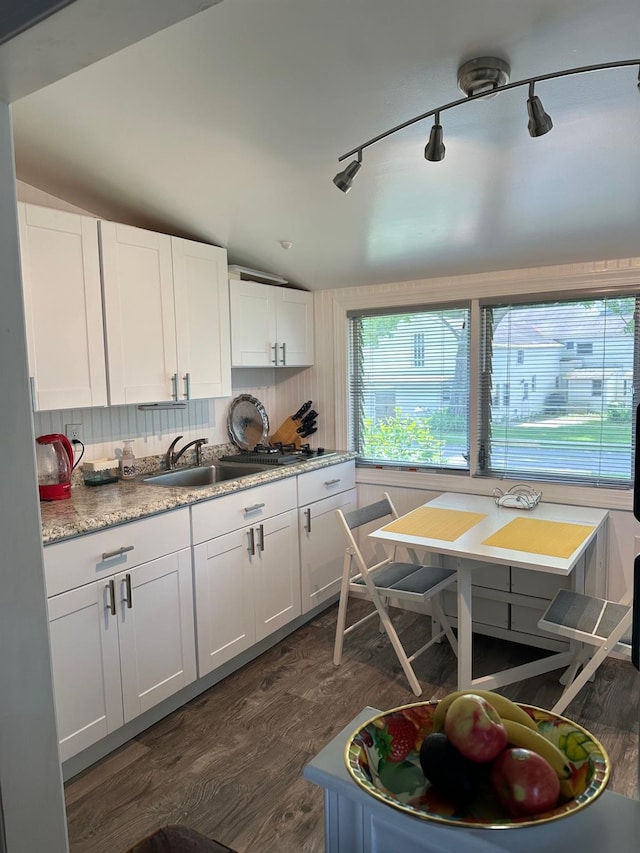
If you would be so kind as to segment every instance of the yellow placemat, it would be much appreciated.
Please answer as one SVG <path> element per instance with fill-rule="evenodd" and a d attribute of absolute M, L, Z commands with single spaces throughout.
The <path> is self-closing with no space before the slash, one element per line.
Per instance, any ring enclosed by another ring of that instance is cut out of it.
<path fill-rule="evenodd" d="M 563 558 L 568 558 L 575 550 L 594 530 L 594 526 L 529 518 L 518 518 L 513 520 L 485 540 L 482 544 L 503 548 Z"/>
<path fill-rule="evenodd" d="M 420 507 L 404 516 L 386 525 L 381 529 L 387 532 L 422 536 L 447 541 L 453 541 L 487 516 L 485 514 L 424 506 Z"/>

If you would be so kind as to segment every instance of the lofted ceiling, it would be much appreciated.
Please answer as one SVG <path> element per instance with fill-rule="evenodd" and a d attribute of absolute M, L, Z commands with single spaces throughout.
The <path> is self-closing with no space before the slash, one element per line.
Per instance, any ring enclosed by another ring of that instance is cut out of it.
<path fill-rule="evenodd" d="M 423 155 L 432 120 L 416 124 L 365 150 L 362 169 L 347 195 L 332 184 L 340 155 L 404 120 L 461 97 L 456 81 L 459 63 L 475 56 L 496 55 L 510 62 L 512 81 L 579 66 L 640 57 L 640 5 L 637 0 L 433 0 L 224 0 L 12 103 L 17 178 L 99 215 L 226 246 L 230 262 L 269 271 L 310 290 L 640 255 L 640 101 L 637 66 L 547 81 L 535 89 L 554 121 L 553 131 L 535 140 L 527 133 L 526 88 L 519 88 L 442 113 L 446 159 L 427 163 Z"/>

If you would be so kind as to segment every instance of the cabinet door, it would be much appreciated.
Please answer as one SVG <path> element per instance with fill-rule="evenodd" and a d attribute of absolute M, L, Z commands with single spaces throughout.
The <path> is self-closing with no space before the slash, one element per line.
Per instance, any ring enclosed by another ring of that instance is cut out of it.
<path fill-rule="evenodd" d="M 275 365 L 277 340 L 276 320 L 275 287 L 254 282 L 231 280 L 230 286 L 231 337 L 232 366 L 270 367 Z"/>
<path fill-rule="evenodd" d="M 194 624 L 190 550 L 186 549 L 149 562 L 116 576 L 116 581 L 123 701 L 125 722 L 141 714 L 195 680 L 196 676 Z"/>
<path fill-rule="evenodd" d="M 301 614 L 299 556 L 296 509 L 265 520 L 258 525 L 254 525 L 255 553 L 250 556 L 251 572 L 255 602 L 256 641 L 260 640 L 292 621 Z"/>
<path fill-rule="evenodd" d="M 214 670 L 254 644 L 255 640 L 255 625 L 253 603 L 254 592 L 250 578 L 250 568 L 247 555 L 248 539 L 248 529 L 242 529 L 212 539 L 194 547 L 194 566 L 198 664 L 199 678 Z"/>
<path fill-rule="evenodd" d="M 53 596 L 48 601 L 51 655 L 60 755 L 62 761 L 66 760 L 99 740 L 123 724 L 123 714 L 118 645 L 118 626 L 115 617 L 109 612 L 110 594 L 108 582 L 94 582 L 73 590 Z"/>
<path fill-rule="evenodd" d="M 104 334 L 103 330 L 97 221 L 88 217 L 20 203 L 18 210 L 29 369 L 33 385 L 34 407 L 35 411 L 100 406 L 107 404 Z"/>
<path fill-rule="evenodd" d="M 339 593 L 346 545 L 335 514 L 337 509 L 347 512 L 357 507 L 357 489 L 350 490 L 324 499 L 299 509 L 299 525 L 301 576 L 302 612 L 304 613 Z"/>
<path fill-rule="evenodd" d="M 314 364 L 314 335 L 313 312 L 313 298 L 311 293 L 287 288 L 275 287 L 277 328 L 278 360 L 278 366 L 305 366 Z"/>
<path fill-rule="evenodd" d="M 170 236 L 101 220 L 99 226 L 102 265 L 109 386 L 109 400 L 112 405 L 172 400 L 177 392 L 177 364 L 171 240 Z"/>
<path fill-rule="evenodd" d="M 231 396 L 229 305 L 226 249 L 172 237 L 171 242 L 172 248 L 179 380 L 178 399 L 196 399 Z"/>

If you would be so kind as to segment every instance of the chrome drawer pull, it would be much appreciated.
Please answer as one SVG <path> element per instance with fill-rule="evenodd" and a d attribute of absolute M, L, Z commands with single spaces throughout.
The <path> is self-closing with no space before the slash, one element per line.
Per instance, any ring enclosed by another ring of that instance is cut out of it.
<path fill-rule="evenodd" d="M 311 533 L 311 509 L 310 507 L 305 510 L 305 521 L 304 528 L 307 533 Z"/>
<path fill-rule="evenodd" d="M 109 590 L 109 598 L 110 600 L 108 606 L 109 610 L 112 615 L 116 615 L 115 589 L 115 583 L 114 578 L 110 579 L 106 588 Z"/>
<path fill-rule="evenodd" d="M 259 551 L 264 551 L 264 527 L 261 523 L 258 528 L 258 541 L 257 545 Z"/>
<path fill-rule="evenodd" d="M 102 559 L 103 561 L 114 557 L 123 555 L 123 554 L 128 552 L 133 551 L 135 546 L 131 545 L 132 546 L 124 546 L 118 549 L 111 552 L 102 552 Z"/>
<path fill-rule="evenodd" d="M 261 503 L 257 503 L 253 505 L 248 507 L 244 507 L 244 512 L 247 513 L 255 511 L 264 507 L 265 503 L 263 502 Z"/>
<path fill-rule="evenodd" d="M 282 365 L 285 366 L 286 364 L 286 342 L 281 345 L 282 354 L 282 358 L 281 356 L 282 361 Z"/>
<path fill-rule="evenodd" d="M 339 483 L 341 478 L 336 478 L 338 479 L 334 479 L 327 481 L 325 481 L 324 484 L 326 486 L 330 486 Z"/>
<path fill-rule="evenodd" d="M 248 548 L 248 552 L 250 556 L 255 555 L 255 544 L 254 529 L 250 528 L 248 531 L 248 542 L 249 540 Z"/>
<path fill-rule="evenodd" d="M 131 577 L 128 572 L 125 577 L 125 582 L 126 594 L 125 601 L 128 609 L 132 609 L 132 592 Z"/>
<path fill-rule="evenodd" d="M 278 357 L 277 352 L 278 346 L 276 342 L 272 347 L 272 348 L 274 352 L 274 358 L 272 359 L 272 363 L 277 366 L 278 362 Z"/>
<path fill-rule="evenodd" d="M 183 378 L 184 384 L 184 392 L 183 396 L 188 400 L 192 399 L 191 398 L 191 385 L 190 372 L 187 372 Z"/>

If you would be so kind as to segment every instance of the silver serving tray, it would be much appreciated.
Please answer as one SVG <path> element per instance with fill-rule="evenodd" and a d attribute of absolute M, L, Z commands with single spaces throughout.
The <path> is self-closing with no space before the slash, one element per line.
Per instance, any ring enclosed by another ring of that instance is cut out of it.
<path fill-rule="evenodd" d="M 268 443 L 269 427 L 269 421 L 265 408 L 259 400 L 251 395 L 243 394 L 235 398 L 230 404 L 227 421 L 228 435 L 233 444 L 242 450 L 251 451 L 259 444 L 264 444 Z"/>

